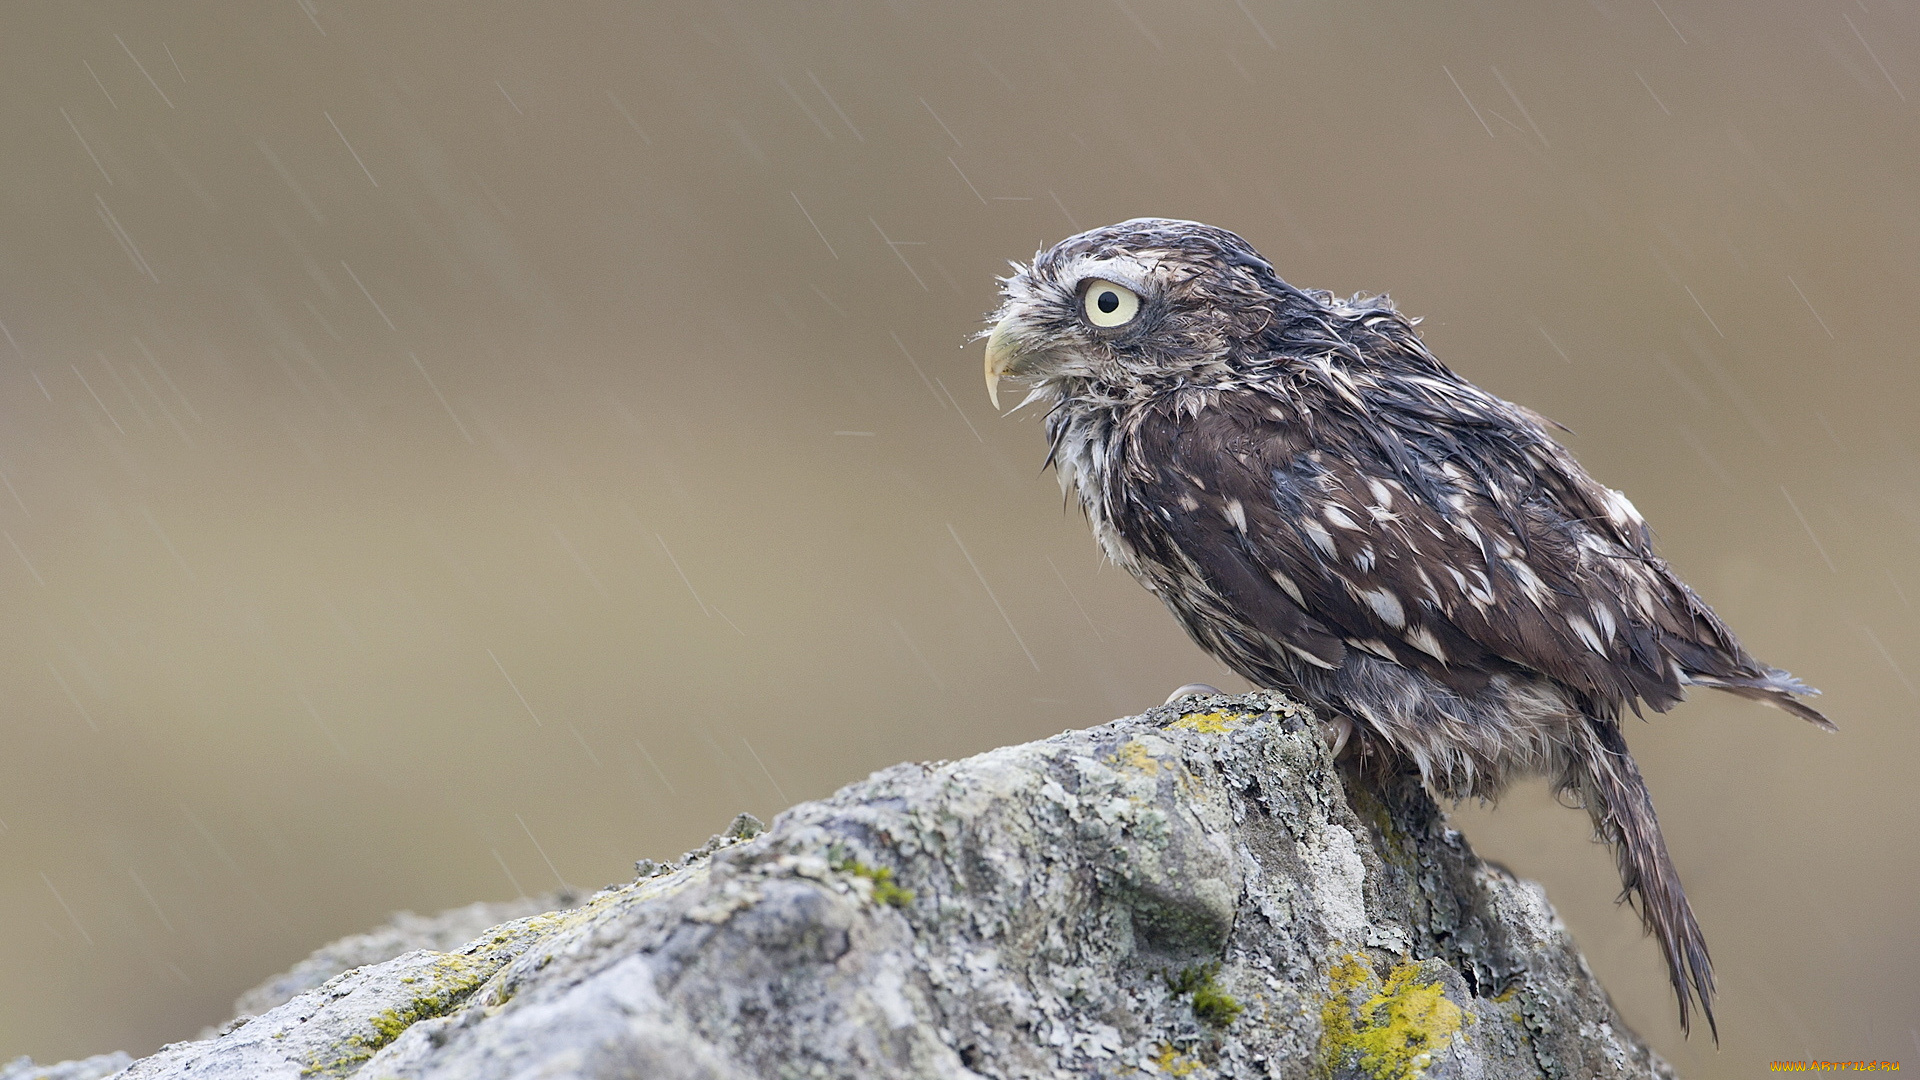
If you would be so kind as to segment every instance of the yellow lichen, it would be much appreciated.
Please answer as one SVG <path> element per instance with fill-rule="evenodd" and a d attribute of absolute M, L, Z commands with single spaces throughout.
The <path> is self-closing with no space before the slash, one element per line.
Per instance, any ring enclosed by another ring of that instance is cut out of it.
<path fill-rule="evenodd" d="M 1178 1051 L 1169 1043 L 1162 1043 L 1159 1055 L 1152 1061 L 1159 1074 L 1176 1077 L 1186 1077 L 1203 1068 L 1202 1062 Z"/>
<path fill-rule="evenodd" d="M 1246 714 L 1217 711 L 1186 715 L 1173 722 L 1170 727 L 1191 730 L 1204 734 L 1217 735 L 1227 733 L 1249 718 Z"/>
<path fill-rule="evenodd" d="M 1421 981 L 1422 966 L 1408 960 L 1395 966 L 1383 983 L 1359 956 L 1348 954 L 1330 970 L 1328 994 L 1322 1008 L 1323 1031 L 1320 1049 L 1320 1072 L 1326 1076 L 1345 1066 L 1356 1065 L 1374 1080 L 1419 1080 L 1431 1063 L 1434 1055 L 1446 1047 L 1463 1024 L 1463 1010 L 1446 998 L 1439 980 Z M 1357 1007 L 1352 998 L 1359 993 L 1370 993 Z"/>
<path fill-rule="evenodd" d="M 1160 767 L 1160 763 L 1139 739 L 1134 739 L 1121 746 L 1115 753 L 1113 761 L 1117 766 L 1152 775 L 1157 773 Z"/>
<path fill-rule="evenodd" d="M 370 1021 L 375 1031 L 375 1037 L 367 1042 L 371 1046 L 383 1046 L 398 1038 L 414 1022 L 425 1017 L 419 1016 L 421 1002 L 410 1003 L 405 1015 L 391 1008 L 373 1016 Z"/>

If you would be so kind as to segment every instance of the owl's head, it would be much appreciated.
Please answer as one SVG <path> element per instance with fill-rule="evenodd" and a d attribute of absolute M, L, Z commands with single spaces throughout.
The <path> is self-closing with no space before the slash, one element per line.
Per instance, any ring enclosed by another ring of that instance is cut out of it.
<path fill-rule="evenodd" d="M 1044 251 L 1001 281 L 1003 302 L 992 318 L 985 363 L 986 382 L 997 407 L 1000 379 L 1020 379 L 1034 388 L 1028 399 L 1055 396 L 1133 399 L 1169 388 L 1224 386 L 1270 367 L 1284 328 L 1317 306 L 1313 297 L 1287 285 L 1252 247 L 1232 232 L 1190 221 L 1142 217 L 1075 235 Z"/>

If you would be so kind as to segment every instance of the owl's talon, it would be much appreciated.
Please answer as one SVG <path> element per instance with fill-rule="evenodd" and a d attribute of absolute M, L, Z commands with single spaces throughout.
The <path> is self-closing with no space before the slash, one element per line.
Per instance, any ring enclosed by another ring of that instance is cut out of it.
<path fill-rule="evenodd" d="M 1339 759 L 1351 738 L 1354 728 L 1352 721 L 1346 717 L 1336 715 L 1320 723 L 1320 734 L 1330 750 L 1332 758 Z"/>
<path fill-rule="evenodd" d="M 1163 704 L 1170 705 L 1184 698 L 1204 696 L 1220 695 L 1222 691 L 1209 684 L 1197 682 L 1183 685 L 1171 693 Z"/>

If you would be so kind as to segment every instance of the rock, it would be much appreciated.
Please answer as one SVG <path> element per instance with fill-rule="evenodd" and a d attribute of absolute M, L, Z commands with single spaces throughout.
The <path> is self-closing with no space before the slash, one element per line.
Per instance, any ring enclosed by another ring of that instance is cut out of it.
<path fill-rule="evenodd" d="M 259 1015 L 351 969 L 383 962 L 413 950 L 450 951 L 479 937 L 484 931 L 510 920 L 570 906 L 580 899 L 573 893 L 554 893 L 539 897 L 492 903 L 478 902 L 425 917 L 406 910 L 393 914 L 385 925 L 368 932 L 346 937 L 321 948 L 289 970 L 243 993 L 234 1004 L 234 1019 Z M 210 1028 L 201 1038 L 210 1038 L 218 1032 Z"/>
<path fill-rule="evenodd" d="M 36 1066 L 29 1057 L 23 1056 L 0 1066 L 0 1080 L 99 1080 L 124 1071 L 134 1060 L 124 1051 L 46 1066 Z"/>
<path fill-rule="evenodd" d="M 749 1078 L 1366 1077 L 1376 1079 L 1672 1076 L 1620 1020 L 1538 888 L 1476 858 L 1411 775 L 1357 782 L 1338 771 L 1303 708 L 1265 694 L 1190 698 L 1141 716 L 951 763 L 900 765 L 779 816 L 765 833 L 742 821 L 677 867 L 649 866 L 638 881 L 598 892 L 580 907 L 508 921 L 456 950 L 411 952 L 339 975 L 212 1039 L 172 1045 L 120 1073 L 124 1080 L 329 1077 L 745 1079 Z"/>

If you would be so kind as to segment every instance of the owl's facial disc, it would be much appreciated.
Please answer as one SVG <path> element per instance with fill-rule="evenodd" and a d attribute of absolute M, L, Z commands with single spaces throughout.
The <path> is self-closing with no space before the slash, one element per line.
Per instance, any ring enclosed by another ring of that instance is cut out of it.
<path fill-rule="evenodd" d="M 1099 258 L 1084 255 L 1046 266 L 1044 256 L 1033 267 L 1024 268 L 1004 282 L 1004 301 L 986 347 L 985 377 L 991 400 L 998 409 L 997 387 L 1002 377 L 1042 378 L 1085 366 L 1088 347 L 1124 331 L 1137 320 L 1146 304 L 1147 289 L 1156 268 L 1153 263 L 1124 255 Z"/>

